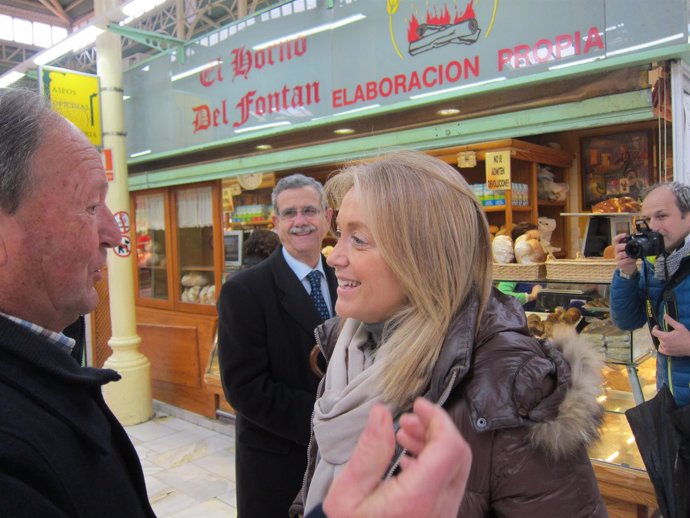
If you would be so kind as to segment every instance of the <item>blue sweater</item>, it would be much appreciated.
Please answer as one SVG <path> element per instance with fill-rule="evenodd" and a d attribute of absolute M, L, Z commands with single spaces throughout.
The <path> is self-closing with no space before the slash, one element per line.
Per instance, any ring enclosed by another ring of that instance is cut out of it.
<path fill-rule="evenodd" d="M 640 277 L 629 280 L 621 278 L 617 269 L 612 280 L 610 302 L 612 319 L 619 328 L 627 330 L 635 330 L 647 323 L 646 307 L 647 289 L 655 311 L 657 320 L 662 330 L 667 329 L 663 318 L 666 311 L 665 304 L 659 303 L 665 283 L 655 278 L 653 267 L 645 257 Z M 690 403 L 690 356 L 671 357 L 660 353 L 657 356 L 657 389 L 661 388 L 664 384 L 668 385 L 678 405 L 682 406 Z M 687 276 L 672 290 L 676 300 L 678 321 L 690 329 L 690 276 Z M 690 256 L 683 260 L 690 261 Z"/>

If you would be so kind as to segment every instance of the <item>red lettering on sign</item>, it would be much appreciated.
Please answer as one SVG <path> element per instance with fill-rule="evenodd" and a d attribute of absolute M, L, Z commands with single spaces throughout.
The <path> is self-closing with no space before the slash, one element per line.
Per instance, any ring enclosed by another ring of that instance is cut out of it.
<path fill-rule="evenodd" d="M 604 50 L 604 44 L 599 30 L 593 26 L 588 30 L 583 49 L 582 44 L 583 39 L 580 31 L 575 31 L 572 35 L 568 34 L 557 35 L 553 40 L 546 38 L 541 38 L 532 46 L 525 44 L 520 44 L 512 48 L 499 49 L 497 56 L 498 71 L 502 72 L 507 66 L 516 69 L 532 65 L 544 63 L 591 52 L 596 49 Z"/>
<path fill-rule="evenodd" d="M 216 80 L 222 82 L 223 80 L 220 56 L 216 61 L 216 65 L 212 67 L 202 71 L 199 74 L 199 80 L 202 86 L 206 87 L 210 87 L 214 84 Z M 213 77 L 215 73 L 215 78 Z"/>
<path fill-rule="evenodd" d="M 196 133 L 200 131 L 205 130 L 209 128 L 211 123 L 210 112 L 208 105 L 200 105 L 195 107 L 192 107 L 195 117 L 193 122 L 194 130 L 193 132 Z"/>
<path fill-rule="evenodd" d="M 195 133 L 200 131 L 209 129 L 211 126 L 216 127 L 229 124 L 229 121 L 227 115 L 227 104 L 226 100 L 223 100 L 220 108 L 214 108 L 213 110 L 207 105 L 201 105 L 191 108 L 194 112 L 195 116 L 193 123 Z"/>
<path fill-rule="evenodd" d="M 247 49 L 243 46 L 232 50 L 231 53 L 232 59 L 231 64 L 233 71 L 233 80 L 238 77 L 242 77 L 246 79 L 252 70 L 261 70 L 267 67 L 291 60 L 296 57 L 301 57 L 307 52 L 307 40 L 305 35 L 294 40 L 283 41 L 267 47 L 253 51 Z"/>
<path fill-rule="evenodd" d="M 249 116 L 253 113 L 259 116 L 267 114 L 276 113 L 284 110 L 317 104 L 321 101 L 319 88 L 320 84 L 317 80 L 303 85 L 299 85 L 292 87 L 285 85 L 280 90 L 269 93 L 265 95 L 258 95 L 255 89 L 244 95 L 236 105 L 236 107 L 239 111 L 239 121 L 233 122 L 233 127 L 237 128 L 243 125 L 249 120 Z"/>
<path fill-rule="evenodd" d="M 357 85 L 354 89 L 340 88 L 333 89 L 331 99 L 333 108 L 340 108 L 366 101 L 372 101 L 379 97 L 385 98 L 394 95 L 400 95 L 448 83 L 455 83 L 461 80 L 479 76 L 480 72 L 479 55 L 472 59 L 466 58 L 462 62 L 454 60 L 444 65 L 430 66 L 424 69 L 421 73 L 415 70 L 407 74 L 397 74 L 391 77 L 384 77 L 377 81 L 370 81 L 366 83 Z"/>

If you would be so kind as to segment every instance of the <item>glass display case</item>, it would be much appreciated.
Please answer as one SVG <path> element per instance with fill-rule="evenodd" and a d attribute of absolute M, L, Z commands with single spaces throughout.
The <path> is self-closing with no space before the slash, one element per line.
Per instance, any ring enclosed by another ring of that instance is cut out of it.
<path fill-rule="evenodd" d="M 215 270 L 212 187 L 207 186 L 181 189 L 175 192 L 175 207 L 177 226 L 177 253 L 179 268 L 179 301 L 185 303 L 214 305 L 216 301 L 214 275 Z"/>
<path fill-rule="evenodd" d="M 643 361 L 632 366 L 634 370 L 633 377 L 628 366 L 617 363 L 608 363 L 603 371 L 604 381 L 604 394 L 599 398 L 605 410 L 604 419 L 601 429 L 601 440 L 590 447 L 589 452 L 590 458 L 601 461 L 639 470 L 646 470 L 624 412 L 637 405 L 637 398 L 632 387 L 638 386 L 644 400 L 651 399 L 656 394 L 655 367 L 655 357 L 649 355 Z"/>
<path fill-rule="evenodd" d="M 165 195 L 161 192 L 135 196 L 136 247 L 137 253 L 137 267 L 138 293 L 140 297 L 163 300 L 168 300 L 168 266 L 166 248 L 166 236 Z"/>
<path fill-rule="evenodd" d="M 542 284 L 543 290 L 537 297 L 535 311 L 527 311 L 529 330 L 536 336 L 544 337 L 544 328 L 535 324 L 538 318 L 543 322 L 556 320 L 555 316 L 565 309 L 576 307 L 579 313 L 578 318 L 567 322 L 575 327 L 601 355 L 605 363 L 603 370 L 604 392 L 599 398 L 605 410 L 600 440 L 589 449 L 590 459 L 622 467 L 644 471 L 644 466 L 624 412 L 656 394 L 655 369 L 655 352 L 649 331 L 646 326 L 632 331 L 625 331 L 616 327 L 609 317 L 609 283 L 570 282 L 542 280 L 529 282 Z"/>
<path fill-rule="evenodd" d="M 132 203 L 135 208 L 134 228 L 137 238 L 136 303 L 143 306 L 215 314 L 216 288 L 221 283 L 223 266 L 223 247 L 220 205 L 218 183 L 207 183 L 190 186 L 154 190 L 132 194 Z"/>

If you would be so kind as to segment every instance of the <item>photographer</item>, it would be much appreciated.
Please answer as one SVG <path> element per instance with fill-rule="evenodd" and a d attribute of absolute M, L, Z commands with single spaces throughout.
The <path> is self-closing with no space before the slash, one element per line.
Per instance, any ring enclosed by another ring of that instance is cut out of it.
<path fill-rule="evenodd" d="M 644 193 L 641 214 L 648 228 L 639 228 L 634 236 L 619 234 L 614 238 L 615 256 L 618 268 L 613 277 L 611 285 L 611 315 L 614 322 L 621 329 L 633 330 L 648 322 L 657 351 L 657 389 L 667 384 L 679 406 L 690 404 L 690 298 L 690 186 L 674 182 L 653 185 Z M 642 270 L 638 271 L 635 258 L 642 258 Z"/>

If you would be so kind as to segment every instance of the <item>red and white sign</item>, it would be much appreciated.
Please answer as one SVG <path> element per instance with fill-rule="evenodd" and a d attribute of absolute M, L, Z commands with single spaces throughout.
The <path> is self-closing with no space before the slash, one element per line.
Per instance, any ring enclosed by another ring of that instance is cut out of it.
<path fill-rule="evenodd" d="M 115 220 L 120 230 L 121 234 L 125 234 L 129 233 L 130 227 L 130 218 L 129 214 L 125 211 L 119 211 L 114 214 Z"/>
<path fill-rule="evenodd" d="M 107 181 L 110 182 L 114 181 L 114 174 L 113 163 L 112 150 L 108 148 L 102 150 L 102 158 L 103 164 L 106 174 Z"/>
<path fill-rule="evenodd" d="M 131 253 L 131 241 L 129 237 L 125 235 L 122 235 L 120 244 L 113 248 L 115 254 L 121 257 L 128 257 Z"/>

